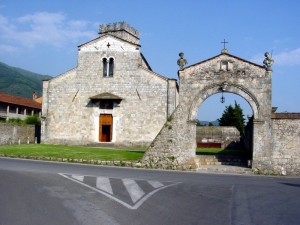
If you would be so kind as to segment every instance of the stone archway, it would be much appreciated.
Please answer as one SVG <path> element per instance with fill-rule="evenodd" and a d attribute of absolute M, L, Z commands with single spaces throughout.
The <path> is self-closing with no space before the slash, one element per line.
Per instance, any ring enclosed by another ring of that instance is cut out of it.
<path fill-rule="evenodd" d="M 197 113 L 198 109 L 203 102 L 209 97 L 215 94 L 220 93 L 220 87 L 224 84 L 222 83 L 218 83 L 211 86 L 206 87 L 205 89 L 199 90 L 199 92 L 196 96 L 189 110 L 189 115 L 188 120 L 192 121 L 197 119 Z M 258 101 L 253 94 L 242 86 L 234 84 L 228 83 L 226 83 L 227 87 L 225 88 L 227 89 L 222 91 L 224 92 L 236 94 L 244 98 L 248 103 L 252 109 L 253 111 L 253 115 L 255 119 L 259 119 L 260 118 L 259 111 L 259 103 Z"/>
<path fill-rule="evenodd" d="M 223 51 L 221 54 L 214 57 L 182 69 L 178 71 L 180 85 L 179 94 L 179 104 L 174 112 L 168 119 L 160 132 L 150 146 L 143 158 L 143 162 L 147 167 L 164 168 L 183 168 L 181 169 L 195 168 L 196 128 L 195 121 L 198 109 L 201 103 L 207 98 L 212 95 L 223 91 L 237 94 L 243 97 L 249 103 L 253 110 L 254 115 L 253 134 L 253 166 L 263 158 L 270 156 L 271 144 L 271 71 L 262 66 L 253 63 L 229 54 Z"/>

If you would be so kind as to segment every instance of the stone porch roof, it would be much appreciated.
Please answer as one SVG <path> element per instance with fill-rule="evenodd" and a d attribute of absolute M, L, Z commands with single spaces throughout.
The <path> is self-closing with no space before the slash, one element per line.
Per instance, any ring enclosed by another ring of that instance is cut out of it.
<path fill-rule="evenodd" d="M 116 95 L 106 92 L 102 93 L 101 93 L 97 95 L 90 97 L 91 100 L 99 100 L 104 99 L 108 100 L 106 99 L 115 100 L 122 100 L 122 98 Z"/>

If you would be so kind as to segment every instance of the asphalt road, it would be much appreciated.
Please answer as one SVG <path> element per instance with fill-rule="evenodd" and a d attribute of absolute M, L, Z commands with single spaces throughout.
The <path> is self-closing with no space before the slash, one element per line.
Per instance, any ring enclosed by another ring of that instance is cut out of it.
<path fill-rule="evenodd" d="M 0 225 L 70 225 L 82 224 L 91 225 L 108 225 L 113 224 L 136 225 L 140 224 L 147 225 L 153 224 L 158 225 L 181 225 L 202 224 L 217 225 L 221 224 L 246 225 L 254 224 L 261 225 L 279 225 L 300 224 L 300 178 L 286 177 L 276 177 L 206 174 L 193 172 L 185 172 L 150 170 L 82 165 L 0 158 Z"/>

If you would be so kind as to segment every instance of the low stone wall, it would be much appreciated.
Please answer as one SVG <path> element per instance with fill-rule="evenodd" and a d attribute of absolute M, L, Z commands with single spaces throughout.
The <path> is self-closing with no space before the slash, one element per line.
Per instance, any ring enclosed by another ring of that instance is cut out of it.
<path fill-rule="evenodd" d="M 252 168 L 254 172 L 264 174 L 272 174 L 283 175 L 300 176 L 300 113 L 273 113 L 271 122 L 272 136 L 272 140 L 271 157 L 260 157 L 252 163 L 254 163 Z"/>
<path fill-rule="evenodd" d="M 197 143 L 202 142 L 221 142 L 229 140 L 232 141 L 239 141 L 240 137 L 240 133 L 237 129 L 236 127 L 230 126 L 197 126 L 196 131 L 196 137 Z"/>
<path fill-rule="evenodd" d="M 197 126 L 196 129 L 196 138 L 197 146 L 199 147 L 203 147 L 205 148 L 206 146 L 215 147 L 226 148 L 231 146 L 232 147 L 239 144 L 240 138 L 240 133 L 237 129 L 236 127 L 230 126 Z M 219 145 L 215 145 L 213 144 L 218 144 Z"/>
<path fill-rule="evenodd" d="M 272 120 L 273 149 L 272 150 L 272 162 L 275 172 L 284 175 L 300 175 L 300 113 L 281 113 L 279 114 L 275 114 Z"/>
<path fill-rule="evenodd" d="M 0 124 L 0 145 L 18 144 L 18 143 L 22 144 L 29 143 L 35 143 L 35 125 L 23 125 L 25 126 L 1 123 Z"/>

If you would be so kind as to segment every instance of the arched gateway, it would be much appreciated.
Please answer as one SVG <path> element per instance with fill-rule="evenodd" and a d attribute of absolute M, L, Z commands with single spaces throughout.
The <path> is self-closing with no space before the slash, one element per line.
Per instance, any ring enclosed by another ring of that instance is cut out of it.
<path fill-rule="evenodd" d="M 145 154 L 142 162 L 148 167 L 163 168 L 196 168 L 195 158 L 196 138 L 196 118 L 198 109 L 205 99 L 214 94 L 222 92 L 227 92 L 234 93 L 243 97 L 252 107 L 254 119 L 253 130 L 253 167 L 265 157 L 270 157 L 271 149 L 271 113 L 272 109 L 271 102 L 271 95 L 272 91 L 271 82 L 271 67 L 258 65 L 227 53 L 225 48 L 221 54 L 214 57 L 185 68 L 181 68 L 178 72 L 180 88 L 179 93 L 179 104 L 174 112 L 169 118 Z"/>

